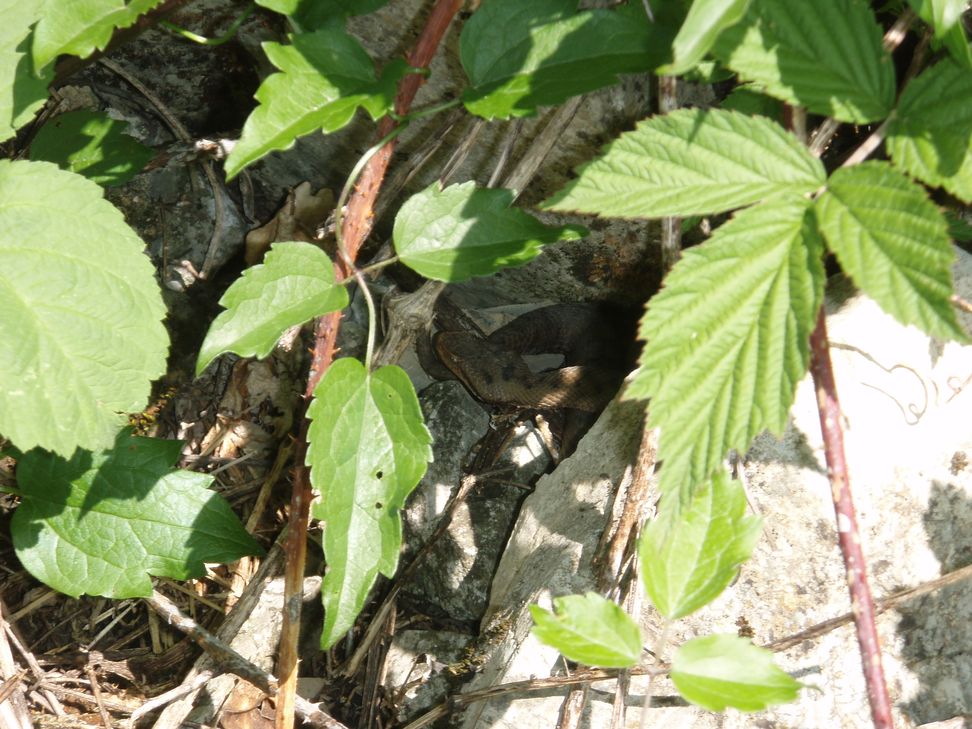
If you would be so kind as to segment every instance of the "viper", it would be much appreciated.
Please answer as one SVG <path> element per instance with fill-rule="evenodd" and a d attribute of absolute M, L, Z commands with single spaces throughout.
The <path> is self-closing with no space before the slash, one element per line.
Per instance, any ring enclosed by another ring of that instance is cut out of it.
<path fill-rule="evenodd" d="M 578 418 L 584 426 L 567 427 L 573 432 L 563 438 L 562 455 L 566 455 L 593 420 L 616 393 L 625 375 L 633 365 L 635 350 L 635 318 L 631 312 L 613 306 L 592 304 L 558 304 L 533 310 L 516 318 L 484 338 L 467 332 L 440 331 L 432 338 L 432 347 L 439 360 L 448 370 L 447 375 L 456 378 L 477 398 L 489 404 L 541 411 L 568 409 L 587 414 Z M 562 366 L 542 372 L 532 370 L 523 357 L 532 354 L 561 354 L 564 358 Z"/>

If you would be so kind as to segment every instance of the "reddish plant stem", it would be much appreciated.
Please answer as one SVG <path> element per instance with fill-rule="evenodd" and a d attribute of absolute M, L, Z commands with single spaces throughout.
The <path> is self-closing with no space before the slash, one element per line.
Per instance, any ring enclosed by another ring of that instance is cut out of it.
<path fill-rule="evenodd" d="M 845 454 L 840 409 L 829 351 L 824 309 L 821 307 L 816 327 L 810 337 L 811 353 L 810 368 L 815 388 L 829 477 L 835 509 L 839 544 L 844 561 L 852 608 L 873 722 L 876 729 L 889 729 L 893 727 L 891 707 L 884 675 L 875 618 L 875 609 L 867 578 L 866 566 L 852 496 Z"/>
<path fill-rule="evenodd" d="M 309 518 L 309 506 L 313 497 L 306 461 L 308 421 L 301 417 L 302 424 L 295 454 L 295 473 L 288 527 L 289 536 L 286 544 L 285 601 L 277 669 L 279 682 L 275 723 L 276 729 L 292 729 L 294 718 L 293 709 L 297 675 L 297 645 L 303 577 L 306 554 L 306 535 Z M 348 260 L 353 263 L 374 222 L 374 206 L 394 150 L 395 141 L 391 139 L 371 158 L 359 177 L 348 203 L 342 226 L 342 240 Z M 462 6 L 462 0 L 437 0 L 423 29 L 407 59 L 410 65 L 417 68 L 427 68 L 453 18 Z M 315 343 L 304 399 L 308 404 L 318 383 L 334 357 L 341 316 L 339 311 L 316 320 L 315 329 Z M 410 74 L 401 80 L 395 100 L 395 112 L 400 116 L 406 114 L 425 77 L 418 74 Z M 395 128 L 397 122 L 386 116 L 378 126 L 377 138 L 382 139 Z M 340 258 L 336 264 L 338 279 L 345 278 L 352 273 Z"/>

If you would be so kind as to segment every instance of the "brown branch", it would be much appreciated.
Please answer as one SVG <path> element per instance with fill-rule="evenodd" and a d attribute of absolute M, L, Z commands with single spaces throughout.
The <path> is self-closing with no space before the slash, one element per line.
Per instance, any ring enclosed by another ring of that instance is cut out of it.
<path fill-rule="evenodd" d="M 866 566 L 852 496 L 844 448 L 841 414 L 827 340 L 825 312 L 821 306 L 816 327 L 810 337 L 811 352 L 810 367 L 816 392 L 819 416 L 824 442 L 825 453 L 835 510 L 839 543 L 844 562 L 873 723 L 876 729 L 889 729 L 893 726 L 890 701 L 883 671 L 880 646 L 876 626 L 874 602 L 868 584 Z"/>
<path fill-rule="evenodd" d="M 312 493 L 308 469 L 305 464 L 307 447 L 307 421 L 303 417 L 295 458 L 295 475 L 288 526 L 287 563 L 285 574 L 284 611 L 277 670 L 279 685 L 275 729 L 293 729 L 293 704 L 296 693 L 297 657 L 301 593 L 306 553 L 306 536 Z M 373 155 L 361 173 L 348 204 L 341 231 L 345 253 L 352 266 L 374 223 L 374 206 L 396 144 L 392 139 Z M 462 0 L 437 0 L 412 52 L 407 57 L 408 64 L 417 68 L 425 68 L 429 65 L 453 18 L 462 6 Z M 333 359 L 341 314 L 336 312 L 316 320 L 315 329 L 315 342 L 304 400 L 309 402 L 320 379 Z M 401 80 L 395 102 L 395 110 L 399 117 L 407 113 L 418 90 L 425 80 L 423 75 L 411 74 Z M 385 117 L 378 126 L 377 139 L 383 139 L 394 129 L 397 123 L 390 117 Z M 347 277 L 351 272 L 343 260 L 336 263 L 338 279 Z"/>

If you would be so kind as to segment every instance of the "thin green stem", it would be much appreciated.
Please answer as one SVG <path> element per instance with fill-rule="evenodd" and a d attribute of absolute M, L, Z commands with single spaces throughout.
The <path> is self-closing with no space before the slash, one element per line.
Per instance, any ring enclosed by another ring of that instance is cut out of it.
<path fill-rule="evenodd" d="M 462 103 L 459 97 L 451 100 L 431 105 L 427 107 L 413 111 L 405 115 L 397 115 L 394 111 L 389 112 L 389 116 L 397 122 L 408 122 L 427 117 L 458 106 Z"/>
<path fill-rule="evenodd" d="M 399 261 L 399 257 L 396 255 L 364 266 L 359 269 L 363 275 L 367 275 L 386 267 L 394 264 Z M 338 285 L 343 285 L 355 278 L 353 274 L 337 282 Z"/>
<path fill-rule="evenodd" d="M 208 38 L 181 27 L 169 21 L 163 20 L 159 22 L 159 25 L 173 33 L 198 44 L 209 46 L 216 46 L 221 45 L 234 38 L 239 28 L 242 24 L 255 10 L 255 5 L 251 3 L 244 11 L 241 15 L 237 17 L 229 27 L 226 32 L 221 35 L 214 38 Z"/>
<path fill-rule="evenodd" d="M 359 176 L 370 159 L 389 142 L 399 135 L 408 125 L 402 124 L 395 128 L 365 152 L 353 168 L 339 196 L 335 210 L 335 234 L 337 250 L 344 263 L 358 283 L 366 302 L 369 316 L 365 363 L 366 371 L 370 371 L 373 355 L 376 333 L 376 312 L 374 302 L 366 281 L 362 273 L 355 265 L 353 260 L 345 248 L 343 238 L 343 210 Z"/>

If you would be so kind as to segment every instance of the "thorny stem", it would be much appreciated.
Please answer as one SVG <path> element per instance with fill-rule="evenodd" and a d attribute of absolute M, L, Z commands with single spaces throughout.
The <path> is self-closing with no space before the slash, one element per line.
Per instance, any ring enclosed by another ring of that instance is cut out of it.
<path fill-rule="evenodd" d="M 889 729 L 893 727 L 890 701 L 882 667 L 880 646 L 876 626 L 874 604 L 868 583 L 865 561 L 852 496 L 844 447 L 840 408 L 828 346 L 825 313 L 821 306 L 816 327 L 810 337 L 811 352 L 810 367 L 816 393 L 826 459 L 837 521 L 838 540 L 843 557 L 873 722 L 875 729 Z"/>
<path fill-rule="evenodd" d="M 295 461 L 295 476 L 289 522 L 290 536 L 287 547 L 287 567 L 285 573 L 285 602 L 277 672 L 279 679 L 275 724 L 276 729 L 292 729 L 294 720 L 293 710 L 297 675 L 297 641 L 299 630 L 299 612 L 305 559 L 309 506 L 312 495 L 306 461 L 307 419 L 302 419 Z M 346 257 L 353 263 L 373 224 L 374 206 L 394 149 L 393 138 L 371 156 L 350 196 L 339 233 Z M 454 17 L 463 5 L 463 0 L 437 0 L 406 62 L 414 68 L 427 68 Z M 336 312 L 318 319 L 315 324 L 315 341 L 304 401 L 309 402 L 316 386 L 333 357 L 341 313 Z M 422 74 L 409 74 L 400 81 L 394 109 L 399 117 L 407 114 L 415 95 L 425 79 Z M 379 123 L 378 138 L 385 138 L 397 125 L 393 119 L 387 116 Z M 340 278 L 350 273 L 342 260 L 337 263 Z"/>

